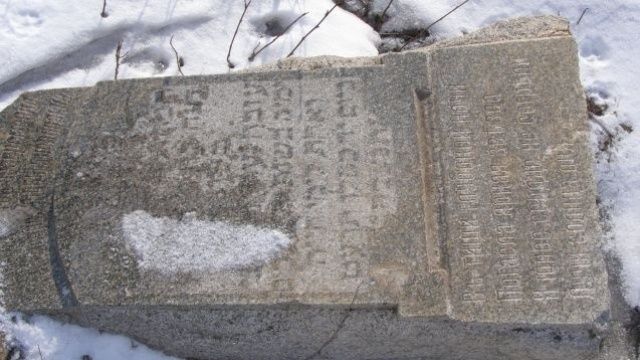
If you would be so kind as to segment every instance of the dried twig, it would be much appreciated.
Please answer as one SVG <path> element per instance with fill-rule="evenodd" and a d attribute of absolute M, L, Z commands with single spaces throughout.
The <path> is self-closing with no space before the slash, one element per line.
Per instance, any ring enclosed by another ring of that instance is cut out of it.
<path fill-rule="evenodd" d="M 264 50 L 269 46 L 274 43 L 277 39 L 287 32 L 291 27 L 303 17 L 309 13 L 303 13 L 290 23 L 284 30 L 268 43 L 259 49 L 258 50 L 259 43 L 254 49 L 251 55 L 248 59 L 249 61 L 253 61 L 258 54 Z"/>
<path fill-rule="evenodd" d="M 432 27 L 457 10 L 464 5 L 470 1 L 471 0 L 465 0 L 441 17 L 427 26 L 424 32 L 428 34 L 430 28 Z M 411 41 L 406 41 L 404 45 L 397 51 L 402 51 L 410 42 Z"/>
<path fill-rule="evenodd" d="M 101 17 L 105 18 L 108 17 L 108 13 L 106 12 L 107 0 L 103 0 L 103 5 L 101 13 L 100 12 Z"/>
<path fill-rule="evenodd" d="M 608 137 L 612 139 L 615 138 L 615 137 L 611 130 L 609 130 L 607 126 L 599 119 L 595 117 L 590 117 L 589 120 L 596 124 L 605 132 Z"/>
<path fill-rule="evenodd" d="M 226 60 L 229 68 L 232 69 L 236 66 L 230 61 L 230 59 L 231 51 L 241 23 L 246 13 L 248 8 L 253 0 L 244 0 L 244 9 L 241 16 L 239 20 L 233 36 L 230 44 Z"/>
<path fill-rule="evenodd" d="M 403 32 L 380 32 L 379 35 L 384 37 L 385 36 L 389 36 L 406 37 L 412 37 L 414 36 L 410 36 Z"/>
<path fill-rule="evenodd" d="M 287 56 L 287 58 L 292 56 L 297 49 L 312 32 L 319 28 L 322 23 L 328 16 L 339 4 L 335 4 L 331 9 L 327 11 L 321 20 L 310 30 L 306 33 L 291 51 Z"/>
<path fill-rule="evenodd" d="M 181 69 L 184 64 L 184 59 L 181 57 L 179 55 L 177 51 L 172 42 L 174 37 L 173 34 L 170 39 L 170 45 L 172 49 L 174 52 L 178 69 L 179 72 L 183 77 L 184 75 Z"/>
<path fill-rule="evenodd" d="M 457 6 L 447 13 L 432 23 L 428 26 L 427 25 L 426 31 L 427 31 L 433 26 L 438 23 L 445 18 L 457 10 L 464 5 L 470 1 L 471 0 L 465 0 Z"/>
<path fill-rule="evenodd" d="M 390 0 L 389 2 L 383 11 L 380 16 L 380 21 L 384 21 L 384 17 L 385 17 L 387 12 L 394 1 L 395 0 Z"/>
<path fill-rule="evenodd" d="M 585 8 L 581 14 L 581 15 L 576 23 L 576 25 L 579 25 L 585 15 L 589 10 L 589 8 Z"/>
<path fill-rule="evenodd" d="M 37 344 L 37 347 L 40 359 L 43 360 L 44 360 L 42 355 L 41 350 L 39 346 L 39 344 Z"/>
<path fill-rule="evenodd" d="M 119 41 L 116 48 L 115 57 L 115 63 L 116 61 L 115 69 L 114 80 L 117 81 L 118 79 L 119 69 L 121 57 L 122 41 L 123 40 Z"/>

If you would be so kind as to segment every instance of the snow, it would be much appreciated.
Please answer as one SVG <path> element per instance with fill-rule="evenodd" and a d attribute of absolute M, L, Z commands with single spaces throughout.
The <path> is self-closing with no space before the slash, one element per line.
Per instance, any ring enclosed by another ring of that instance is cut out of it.
<path fill-rule="evenodd" d="M 126 337 L 104 333 L 91 329 L 69 324 L 63 324 L 44 316 L 36 316 L 28 317 L 21 314 L 13 314 L 5 312 L 3 275 L 7 264 L 3 262 L 0 265 L 0 332 L 7 335 L 5 340 L 10 344 L 16 341 L 19 345 L 19 354 L 15 354 L 10 360 L 16 359 L 27 360 L 67 360 L 71 359 L 84 360 L 83 356 L 88 355 L 91 360 L 98 360 L 129 359 L 134 360 L 171 360 L 176 358 L 166 356 Z"/>
<path fill-rule="evenodd" d="M 13 233 L 14 231 L 12 224 L 8 215 L 0 213 L 0 238 L 6 237 Z"/>
<path fill-rule="evenodd" d="M 23 1 L 0 0 L 0 109 L 8 105 L 23 91 L 49 88 L 94 85 L 97 81 L 114 79 L 116 45 L 121 41 L 123 56 L 119 70 L 119 78 L 178 75 L 177 61 L 168 40 L 173 36 L 173 44 L 184 61 L 184 75 L 222 73 L 230 71 L 226 62 L 228 46 L 243 8 L 242 0 L 227 1 L 223 0 L 107 0 L 107 18 L 101 18 L 102 0 L 68 1 L 35 0 Z M 636 114 L 640 106 L 640 33 L 637 25 L 640 19 L 640 3 L 636 0 L 546 0 L 530 1 L 508 0 L 472 0 L 430 29 L 439 39 L 460 35 L 512 16 L 543 14 L 562 15 L 572 20 L 572 29 L 579 43 L 582 81 L 589 95 L 609 108 L 599 120 L 615 137 L 612 147 L 605 152 L 597 150 L 604 134 L 599 125 L 593 125 L 593 150 L 598 160 L 597 176 L 602 207 L 607 209 L 611 224 L 606 249 L 616 252 L 622 262 L 626 287 L 626 298 L 631 305 L 640 306 L 640 140 L 640 118 Z M 236 70 L 273 61 L 286 56 L 306 31 L 313 27 L 332 5 L 330 0 L 253 0 L 233 47 L 230 58 Z M 54 360 L 79 359 L 86 353 L 96 359 L 167 359 L 139 345 L 133 350 L 129 340 L 36 317 L 29 321 L 10 322 L 5 314 L 0 326 L 30 350 L 25 358 Z M 356 56 L 376 55 L 379 37 L 371 28 L 356 17 L 337 8 L 295 53 L 299 56 L 327 55 Z M 394 0 L 381 31 L 393 31 L 429 25 L 463 0 Z M 163 228 L 208 228 L 229 224 L 214 224 L 193 218 L 178 220 L 157 217 L 141 212 L 130 214 L 131 219 L 148 223 L 139 229 L 128 229 L 132 245 L 147 262 L 156 255 L 144 251 L 144 243 L 152 238 L 142 230 L 157 231 L 156 226 Z M 310 12 L 250 63 L 248 58 L 255 47 L 274 39 L 269 35 L 305 12 Z M 389 0 L 374 0 L 374 8 L 380 11 L 387 6 Z M 577 21 L 586 7 L 588 9 L 579 25 Z M 0 266 L 0 291 L 2 286 Z"/>
<path fill-rule="evenodd" d="M 0 329 L 12 334 L 14 338 L 19 339 L 22 346 L 22 359 L 29 360 L 52 360 L 56 359 L 65 360 L 75 359 L 81 360 L 85 354 L 95 360 L 133 359 L 138 360 L 168 360 L 176 358 L 166 356 L 156 351 L 151 350 L 145 346 L 123 336 L 101 333 L 96 330 L 88 329 L 73 325 L 60 323 L 43 316 L 34 316 L 29 318 L 16 316 L 15 322 L 5 318 L 0 325 Z"/>
<path fill-rule="evenodd" d="M 25 222 L 29 217 L 33 215 L 33 209 L 26 207 L 18 207 L 13 209 L 0 209 L 0 239 L 8 236 L 12 234 L 20 228 Z"/>
<path fill-rule="evenodd" d="M 90 86 L 101 80 L 113 80 L 115 70 L 115 52 L 118 42 L 122 41 L 122 57 L 118 78 L 126 78 L 179 75 L 175 55 L 170 44 L 170 39 L 184 62 L 182 70 L 185 75 L 229 72 L 226 57 L 230 42 L 244 7 L 242 1 L 157 0 L 144 2 L 133 0 L 108 0 L 106 10 L 109 17 L 101 18 L 102 0 L 66 1 L 37 0 L 21 1 L 0 0 L 0 45 L 3 55 L 0 59 L 0 108 L 7 107 L 23 90 L 77 86 Z M 328 0 L 253 0 L 248 10 L 232 49 L 231 60 L 237 69 L 274 61 L 287 55 L 303 35 L 321 19 L 333 3 Z M 318 30 L 313 32 L 295 54 L 302 56 L 327 55 L 357 56 L 377 54 L 376 44 L 379 38 L 376 32 L 353 15 L 337 7 Z M 272 29 L 288 25 L 292 19 L 304 13 L 309 13 L 250 63 L 248 59 L 256 45 L 268 42 L 273 37 L 265 35 Z"/>
<path fill-rule="evenodd" d="M 138 258 L 138 266 L 144 270 L 155 270 L 165 274 L 180 272 L 200 272 L 238 269 L 265 264 L 274 259 L 290 245 L 290 239 L 280 231 L 256 227 L 252 225 L 236 225 L 218 221 L 197 220 L 195 213 L 187 213 L 179 220 L 163 217 L 155 217 L 145 211 L 140 210 L 123 215 L 122 228 L 125 239 L 133 249 Z"/>

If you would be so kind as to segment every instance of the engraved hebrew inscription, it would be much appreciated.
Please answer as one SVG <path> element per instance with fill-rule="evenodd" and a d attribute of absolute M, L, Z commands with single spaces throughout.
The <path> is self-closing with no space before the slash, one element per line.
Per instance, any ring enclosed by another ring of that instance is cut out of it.
<path fill-rule="evenodd" d="M 369 275 L 370 237 L 395 212 L 398 194 L 390 170 L 394 161 L 393 129 L 368 111 L 364 104 L 362 78 L 294 78 L 280 80 L 246 79 L 220 84 L 177 84 L 165 86 L 149 94 L 149 112 L 132 123 L 132 128 L 100 135 L 93 150 L 84 154 L 73 164 L 75 173 L 123 174 L 129 172 L 125 165 L 136 164 L 135 176 L 108 176 L 98 185 L 80 182 L 70 192 L 113 193 L 114 201 L 131 212 L 141 210 L 157 218 L 178 218 L 195 212 L 198 218 L 258 225 L 284 232 L 293 240 L 289 250 L 260 269 L 249 268 L 231 273 L 220 272 L 192 273 L 182 287 L 194 292 L 214 292 L 236 296 L 267 296 L 295 300 L 302 294 L 308 299 L 315 294 L 337 294 L 349 300 L 354 287 L 366 282 Z M 167 271 L 156 273 L 150 270 L 139 271 L 141 281 L 152 283 L 157 276 L 166 276 Z M 64 234 L 64 238 L 89 238 L 81 232 L 94 225 L 85 224 Z M 75 214 L 96 213 L 87 203 L 69 204 Z M 132 271 L 127 262 L 115 262 L 123 275 Z M 114 223 L 120 217 L 115 209 L 105 209 Z M 101 157 L 109 157 L 114 161 L 98 162 Z M 166 206 L 177 210 L 166 214 Z M 148 290 L 160 292 L 167 290 L 158 288 Z M 178 184 L 168 188 L 163 184 Z M 157 189 L 163 189 L 161 199 Z M 323 281 L 308 281 L 311 277 Z"/>

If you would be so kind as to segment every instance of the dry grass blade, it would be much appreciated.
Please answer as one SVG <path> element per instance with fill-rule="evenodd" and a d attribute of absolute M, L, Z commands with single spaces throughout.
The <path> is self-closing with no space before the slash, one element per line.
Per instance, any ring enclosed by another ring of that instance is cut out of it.
<path fill-rule="evenodd" d="M 383 11 L 380 16 L 381 21 L 384 21 L 384 17 L 385 17 L 387 12 L 391 6 L 394 1 L 395 0 L 390 0 L 389 2 Z"/>
<path fill-rule="evenodd" d="M 258 46 L 255 47 L 251 55 L 248 59 L 249 61 L 253 61 L 258 54 L 264 50 L 269 46 L 272 44 L 279 38 L 283 35 L 297 22 L 303 17 L 307 15 L 309 13 L 303 13 L 294 20 L 278 35 L 268 43 L 264 45 L 264 46 L 257 50 Z"/>
<path fill-rule="evenodd" d="M 589 120 L 598 125 L 605 133 L 609 138 L 614 139 L 615 137 L 611 130 L 609 130 L 607 126 L 599 119 L 594 117 L 590 117 Z"/>
<path fill-rule="evenodd" d="M 335 4 L 331 9 L 327 11 L 321 20 L 310 30 L 306 33 L 291 51 L 287 56 L 287 58 L 292 56 L 300 45 L 301 45 L 312 32 L 319 28 L 322 23 L 329 15 L 339 4 Z"/>
<path fill-rule="evenodd" d="M 427 25 L 426 31 L 427 31 L 432 27 L 451 14 L 470 1 L 471 0 L 465 0 L 450 11 L 432 23 L 428 26 Z"/>
<path fill-rule="evenodd" d="M 576 25 L 579 25 L 585 15 L 589 10 L 589 8 L 585 8 L 582 12 L 577 22 L 576 21 Z"/>
<path fill-rule="evenodd" d="M 184 61 L 182 57 L 180 57 L 177 51 L 172 42 L 174 37 L 173 34 L 170 39 L 170 45 L 175 55 L 177 65 L 179 73 L 183 76 L 185 76 L 184 75 L 181 68 L 184 64 Z"/>
<path fill-rule="evenodd" d="M 230 59 L 231 51 L 240 26 L 245 15 L 252 1 L 253 0 L 245 0 L 244 3 L 244 9 L 241 16 L 239 20 L 233 36 L 231 42 L 229 46 L 228 53 L 226 59 L 229 68 L 232 69 L 236 66 L 230 61 Z"/>
<path fill-rule="evenodd" d="M 106 12 L 107 0 L 103 0 L 103 5 L 101 13 L 100 12 L 101 17 L 105 18 L 108 17 L 108 13 Z"/>
<path fill-rule="evenodd" d="M 465 0 L 441 17 L 436 20 L 426 27 L 425 32 L 428 33 L 431 27 L 432 27 L 444 19 L 457 10 L 470 1 L 471 0 Z M 409 43 L 411 41 L 407 41 L 398 51 L 402 51 Z"/>

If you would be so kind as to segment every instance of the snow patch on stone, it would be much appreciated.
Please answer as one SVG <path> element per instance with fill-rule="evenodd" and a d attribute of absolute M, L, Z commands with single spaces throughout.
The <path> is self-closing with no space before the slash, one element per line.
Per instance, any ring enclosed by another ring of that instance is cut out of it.
<path fill-rule="evenodd" d="M 34 210 L 30 208 L 26 207 L 17 207 L 12 209 L 0 209 L 0 239 L 11 235 L 17 231 L 26 221 L 30 217 L 34 214 Z"/>
<path fill-rule="evenodd" d="M 219 221 L 198 220 L 195 213 L 187 213 L 179 220 L 166 217 L 156 217 L 142 210 L 138 210 L 124 215 L 121 222 L 124 239 L 132 248 L 137 257 L 139 267 L 146 270 L 154 270 L 166 274 L 178 272 L 211 271 L 230 270 L 262 265 L 276 258 L 289 246 L 291 240 L 280 231 L 248 225 L 237 225 Z"/>
<path fill-rule="evenodd" d="M 11 231 L 11 229 L 6 218 L 1 215 L 0 216 L 0 239 L 9 235 Z"/>

